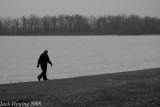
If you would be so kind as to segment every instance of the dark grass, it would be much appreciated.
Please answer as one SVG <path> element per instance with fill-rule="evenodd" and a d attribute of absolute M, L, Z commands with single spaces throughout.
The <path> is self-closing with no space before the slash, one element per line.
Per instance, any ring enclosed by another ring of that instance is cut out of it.
<path fill-rule="evenodd" d="M 135 71 L 117 73 L 100 75 L 90 76 L 79 77 L 67 79 L 57 80 L 52 80 L 44 82 L 35 82 L 21 83 L 4 85 L 0 85 L 0 89 L 5 87 L 6 93 L 7 94 L 2 94 L 1 89 L 0 93 L 3 97 L 4 96 L 1 101 L 14 101 L 22 103 L 36 101 L 41 102 L 41 107 L 160 107 L 160 69 L 158 68 L 154 68 L 156 69 L 151 69 Z M 16 94 L 16 90 L 10 90 L 14 88 L 15 89 L 20 90 L 18 95 Z M 28 87 L 28 89 L 24 88 Z M 21 86 L 22 88 L 19 87 Z M 24 89 L 26 90 L 21 90 Z"/>

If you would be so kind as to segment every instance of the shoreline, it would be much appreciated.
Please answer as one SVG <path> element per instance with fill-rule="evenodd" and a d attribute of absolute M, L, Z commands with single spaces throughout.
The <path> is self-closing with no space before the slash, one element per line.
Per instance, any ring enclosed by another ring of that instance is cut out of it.
<path fill-rule="evenodd" d="M 74 36 L 72 37 L 76 36 L 74 37 L 82 36 L 83 37 L 88 36 L 92 36 L 90 37 L 95 36 L 120 36 L 118 37 L 129 36 L 129 37 L 132 36 L 152 36 L 150 37 L 155 36 L 160 36 L 160 34 L 132 34 L 126 35 L 128 34 L 124 35 L 126 34 L 122 35 L 114 34 L 74 34 L 66 35 L 68 34 L 56 35 L 52 35 L 54 34 L 48 35 L 43 34 L 39 35 L 0 35 L 0 37 L 60 37 L 67 36 L 65 37 Z"/>
<path fill-rule="evenodd" d="M 156 68 L 148 68 L 144 69 L 139 69 L 135 70 L 123 71 L 111 73 L 106 73 L 102 74 L 104 73 L 100 74 L 96 74 L 90 75 L 92 74 L 85 75 L 75 76 L 71 77 L 73 76 L 63 78 L 49 79 L 49 81 L 60 80 L 72 79 L 76 78 L 87 77 L 97 76 L 104 75 L 114 75 L 124 73 L 129 73 L 130 75 L 130 72 L 138 72 L 136 71 L 140 72 L 139 71 L 149 70 L 152 69 L 150 70 L 154 69 L 158 69 Z M 32 81 L 25 81 L 21 80 L 23 81 L 8 82 L 4 83 L 6 82 L 3 83 L 0 83 L 0 87 L 2 85 L 18 84 L 29 83 L 35 82 L 39 82 L 35 76 L 36 80 Z M 43 82 L 44 81 L 42 78 L 40 82 Z"/>

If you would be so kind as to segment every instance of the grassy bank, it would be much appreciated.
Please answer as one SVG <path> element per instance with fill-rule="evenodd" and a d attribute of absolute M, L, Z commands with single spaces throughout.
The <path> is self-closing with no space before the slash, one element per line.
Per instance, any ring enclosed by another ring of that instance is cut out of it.
<path fill-rule="evenodd" d="M 160 106 L 160 68 L 153 69 L 149 69 L 145 70 L 133 71 L 118 73 L 100 75 L 90 76 L 86 76 L 67 79 L 52 80 L 41 82 L 33 82 L 17 83 L 4 85 L 0 85 L 0 102 L 7 103 L 7 102 L 28 103 L 35 102 L 39 103 L 36 106 L 47 107 L 156 107 Z"/>

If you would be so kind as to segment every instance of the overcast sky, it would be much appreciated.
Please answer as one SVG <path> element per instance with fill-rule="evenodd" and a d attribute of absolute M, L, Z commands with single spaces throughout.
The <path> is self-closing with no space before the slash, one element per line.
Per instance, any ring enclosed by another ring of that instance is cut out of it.
<path fill-rule="evenodd" d="M 160 0 L 0 0 L 0 16 L 3 17 L 9 17 L 7 16 L 15 17 L 19 17 L 24 15 L 27 16 L 31 14 L 35 14 L 40 16 L 49 15 L 53 16 L 51 15 L 68 14 L 66 15 L 79 14 L 88 16 L 92 15 L 97 16 L 102 15 L 106 15 L 129 14 L 136 14 L 142 16 L 148 16 L 159 17 L 160 19 Z"/>

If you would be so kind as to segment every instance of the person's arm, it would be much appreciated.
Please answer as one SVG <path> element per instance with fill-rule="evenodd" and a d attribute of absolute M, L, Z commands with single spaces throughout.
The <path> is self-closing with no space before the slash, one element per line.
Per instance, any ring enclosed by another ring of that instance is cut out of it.
<path fill-rule="evenodd" d="M 52 67 L 52 61 L 51 63 L 50 58 L 48 62 Z"/>
<path fill-rule="evenodd" d="M 38 60 L 37 67 L 38 68 L 41 61 L 41 55 Z"/>
<path fill-rule="evenodd" d="M 48 62 L 52 67 L 52 62 L 50 60 L 49 56 L 47 56 L 48 58 Z"/>

